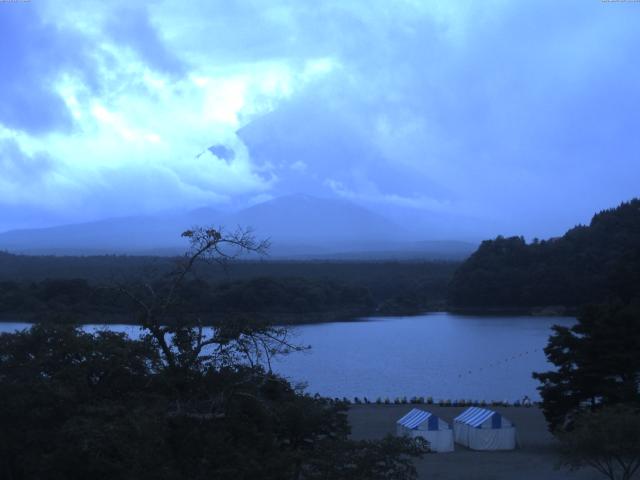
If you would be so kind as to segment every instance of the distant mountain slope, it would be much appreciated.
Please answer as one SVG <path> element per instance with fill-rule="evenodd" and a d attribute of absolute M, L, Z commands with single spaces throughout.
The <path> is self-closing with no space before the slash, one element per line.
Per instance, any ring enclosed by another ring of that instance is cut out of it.
<path fill-rule="evenodd" d="M 404 230 L 386 218 L 367 209 L 345 200 L 314 197 L 308 195 L 296 194 L 279 197 L 242 210 L 227 218 L 227 224 L 249 225 L 262 235 L 270 237 L 277 243 L 299 243 L 321 246 L 325 244 L 374 244 L 401 238 Z"/>
<path fill-rule="evenodd" d="M 634 199 L 613 209 L 602 211 L 594 216 L 589 226 L 577 226 L 559 238 L 527 244 L 522 237 L 499 238 L 483 242 L 478 249 L 456 272 L 450 286 L 450 304 L 459 307 L 533 307 L 557 305 L 572 306 L 601 302 L 607 299 L 619 299 L 626 302 L 635 298 L 640 299 L 640 199 Z"/>
<path fill-rule="evenodd" d="M 295 259 L 436 259 L 459 260 L 467 257 L 475 247 L 472 243 L 449 241 L 414 241 L 416 236 L 384 216 L 349 201 L 298 194 L 275 198 L 232 213 L 223 213 L 206 207 L 188 212 L 106 219 L 98 221 L 35 229 L 14 230 L 0 234 L 0 250 L 37 255 L 97 255 L 104 254 L 173 255 L 182 253 L 188 245 L 179 235 L 185 230 L 196 225 L 211 225 L 232 230 L 238 227 L 251 228 L 257 237 L 271 239 L 270 257 L 274 259 L 284 258 Z"/>
<path fill-rule="evenodd" d="M 180 237 L 181 232 L 194 225 L 224 226 L 229 229 L 239 227 L 251 227 L 259 238 L 271 238 L 273 246 L 271 254 L 275 256 L 286 256 L 387 248 L 388 242 L 402 238 L 403 230 L 384 217 L 348 201 L 319 198 L 306 195 L 291 195 L 270 200 L 230 214 L 223 214 L 207 208 L 196 210 L 183 214 L 171 214 L 107 219 L 99 221 L 37 229 L 14 230 L 0 234 L 0 249 L 31 254 L 90 254 L 113 253 L 154 254 L 173 254 L 181 252 L 185 246 Z"/>
<path fill-rule="evenodd" d="M 165 250 L 175 253 L 184 248 L 184 242 L 181 242 L 180 233 L 194 224 L 215 223 L 220 214 L 211 209 L 199 209 L 183 214 L 169 214 L 161 216 L 141 216 L 105 219 L 99 221 L 35 229 L 14 230 L 0 234 L 0 249 L 16 252 L 34 254 L 61 254 L 65 255 L 80 254 L 124 253 L 161 253 Z"/>

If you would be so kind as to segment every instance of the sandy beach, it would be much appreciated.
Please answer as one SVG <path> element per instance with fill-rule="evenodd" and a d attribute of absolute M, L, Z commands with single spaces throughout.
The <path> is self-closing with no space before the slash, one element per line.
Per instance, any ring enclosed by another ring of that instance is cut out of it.
<path fill-rule="evenodd" d="M 513 451 L 489 452 L 479 452 L 470 450 L 457 444 L 454 453 L 429 454 L 416 462 L 420 479 L 441 480 L 504 480 L 508 479 L 529 480 L 558 480 L 562 479 L 595 480 L 603 478 L 595 470 L 589 469 L 573 472 L 565 468 L 556 469 L 557 457 L 554 440 L 547 430 L 545 421 L 541 411 L 537 408 L 497 407 L 493 408 L 516 424 L 518 434 L 519 448 Z M 352 428 L 353 439 L 373 439 L 382 437 L 388 434 L 395 434 L 395 421 L 413 408 L 421 408 L 431 411 L 449 423 L 465 409 L 461 407 L 442 407 L 431 405 L 355 405 L 350 408 L 349 417 Z"/>

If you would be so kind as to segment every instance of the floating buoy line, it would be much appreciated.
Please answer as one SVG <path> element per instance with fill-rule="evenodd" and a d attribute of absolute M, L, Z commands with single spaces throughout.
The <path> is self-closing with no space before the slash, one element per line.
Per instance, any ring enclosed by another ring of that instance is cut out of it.
<path fill-rule="evenodd" d="M 494 368 L 511 362 L 517 360 L 530 354 L 538 352 L 544 350 L 537 348 L 530 350 L 524 351 L 506 358 L 495 361 L 485 365 L 485 366 L 474 369 L 470 369 L 464 372 L 458 374 L 458 378 L 462 378 L 463 376 L 470 375 L 482 371 L 486 369 Z"/>

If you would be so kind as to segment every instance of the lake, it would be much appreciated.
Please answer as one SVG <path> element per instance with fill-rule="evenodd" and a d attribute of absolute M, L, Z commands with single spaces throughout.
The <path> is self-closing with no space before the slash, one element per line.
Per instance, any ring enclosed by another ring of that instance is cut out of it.
<path fill-rule="evenodd" d="M 532 399 L 538 399 L 537 382 L 531 378 L 531 372 L 550 370 L 543 351 L 553 324 L 569 326 L 575 323 L 575 318 L 559 317 L 473 316 L 443 313 L 430 313 L 422 315 L 405 317 L 373 317 L 355 321 L 306 325 L 293 328 L 296 343 L 312 346 L 311 351 L 291 354 L 274 362 L 273 369 L 295 382 L 307 381 L 309 392 L 334 397 L 366 397 L 370 399 L 421 396 L 442 399 L 504 400 L 513 401 L 527 395 Z M 107 327 L 136 337 L 139 330 L 133 326 L 115 325 Z M 12 331 L 30 326 L 23 323 L 0 323 L 0 331 Z M 104 328 L 92 324 L 89 329 Z"/>

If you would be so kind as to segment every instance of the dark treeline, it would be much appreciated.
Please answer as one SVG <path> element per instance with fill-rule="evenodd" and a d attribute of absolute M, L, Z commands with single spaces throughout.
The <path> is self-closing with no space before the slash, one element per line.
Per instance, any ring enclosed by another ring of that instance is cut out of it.
<path fill-rule="evenodd" d="M 494 308 L 555 306 L 578 307 L 585 304 L 616 300 L 626 303 L 640 296 L 640 200 L 634 199 L 613 209 L 602 211 L 594 216 L 589 226 L 578 226 L 570 230 L 563 237 L 527 243 L 522 237 L 499 238 L 483 242 L 479 248 L 456 272 L 450 286 L 450 303 L 456 307 L 473 307 Z"/>
<path fill-rule="evenodd" d="M 236 314 L 252 314 L 273 322 L 286 323 L 328 321 L 374 314 L 409 314 L 440 307 L 445 303 L 447 285 L 457 264 L 446 262 L 234 262 L 225 269 L 209 264 L 199 265 L 197 278 L 184 283 L 180 296 L 186 304 L 180 308 L 206 321 L 213 316 Z M 38 319 L 111 322 L 136 321 L 126 316 L 130 310 L 129 300 L 114 287 L 139 278 L 156 277 L 155 287 L 161 288 L 163 275 L 175 264 L 175 259 L 156 257 L 33 257 L 2 254 L 0 258 L 0 313 L 4 318 L 34 320 Z"/>
<path fill-rule="evenodd" d="M 219 315 L 238 314 L 250 314 L 276 321 L 281 320 L 277 317 L 282 315 L 282 323 L 329 318 L 340 314 L 367 315 L 376 309 L 370 293 L 366 288 L 346 286 L 333 282 L 294 278 L 256 278 L 249 280 L 211 284 L 203 280 L 193 280 L 185 283 L 180 292 L 180 311 L 199 318 L 206 322 Z M 28 283 L 0 282 L 0 307 L 3 315 L 8 318 L 12 316 L 32 320 L 49 320 L 71 322 L 98 321 L 103 322 L 126 322 L 137 321 L 128 314 L 131 310 L 130 300 L 115 287 L 96 286 L 83 279 L 52 279 Z M 159 281 L 153 288 L 161 289 L 163 285 Z"/>

